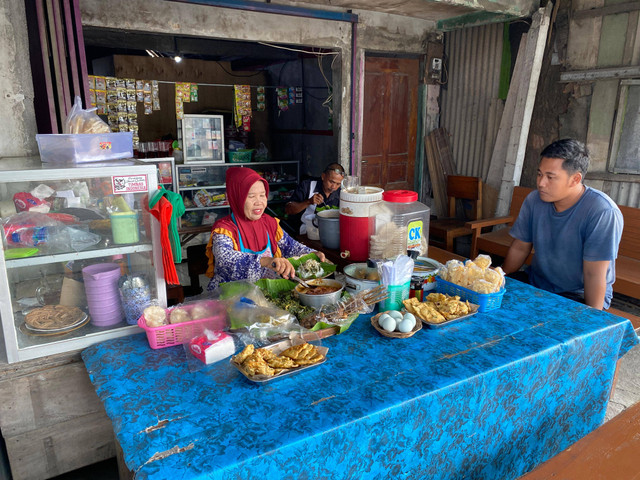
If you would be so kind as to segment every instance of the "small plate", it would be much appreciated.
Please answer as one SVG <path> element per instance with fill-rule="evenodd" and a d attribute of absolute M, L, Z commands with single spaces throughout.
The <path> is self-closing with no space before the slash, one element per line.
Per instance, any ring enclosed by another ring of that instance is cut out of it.
<path fill-rule="evenodd" d="M 89 323 L 89 318 L 90 317 L 86 316 L 82 323 L 78 323 L 71 327 L 67 327 L 67 328 L 61 331 L 48 331 L 40 330 L 34 331 L 29 329 L 32 327 L 28 327 L 26 323 L 21 324 L 19 328 L 22 333 L 35 336 L 49 336 L 62 335 L 74 331 L 83 327 Z"/>
<path fill-rule="evenodd" d="M 230 362 L 245 378 L 255 383 L 267 383 L 274 380 L 289 376 L 320 365 L 326 362 L 327 359 L 328 347 L 317 346 L 318 351 L 323 355 L 324 359 L 321 361 L 315 364 L 283 370 L 281 373 L 271 376 L 258 375 L 253 377 L 246 374 L 246 372 L 234 361 L 235 355 L 231 357 Z M 271 350 L 278 355 L 289 347 L 293 345 L 290 339 L 263 347 L 264 348 Z"/>
<path fill-rule="evenodd" d="M 88 319 L 88 314 L 84 313 L 83 317 L 73 323 L 63 327 L 51 329 L 41 329 L 28 325 L 25 321 L 24 325 L 25 329 L 33 333 L 49 334 L 58 333 L 64 333 L 68 331 L 72 330 L 86 322 Z"/>

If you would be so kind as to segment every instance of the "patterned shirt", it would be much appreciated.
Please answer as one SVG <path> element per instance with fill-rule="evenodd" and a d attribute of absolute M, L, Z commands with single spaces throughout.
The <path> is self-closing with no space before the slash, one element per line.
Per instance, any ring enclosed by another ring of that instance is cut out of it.
<path fill-rule="evenodd" d="M 279 278 L 273 270 L 260 266 L 260 255 L 248 253 L 242 253 L 231 237 L 225 234 L 214 231 L 211 238 L 211 247 L 215 262 L 214 275 L 207 287 L 208 292 L 216 289 L 220 283 L 239 280 L 246 280 L 253 283 L 261 278 Z M 296 241 L 278 226 L 277 238 L 280 237 L 277 243 L 279 250 L 273 257 L 290 257 L 312 253 L 312 249 Z"/>

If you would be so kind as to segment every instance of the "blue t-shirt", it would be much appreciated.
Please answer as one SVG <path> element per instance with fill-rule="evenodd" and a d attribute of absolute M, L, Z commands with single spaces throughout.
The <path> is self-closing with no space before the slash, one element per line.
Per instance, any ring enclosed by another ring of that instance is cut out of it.
<path fill-rule="evenodd" d="M 537 190 L 530 193 L 523 203 L 519 215 L 510 231 L 510 236 L 525 242 L 532 243 L 535 251 L 529 273 L 530 282 L 536 287 L 556 293 L 571 292 L 584 295 L 583 261 L 611 261 L 606 274 L 607 287 L 604 303 L 604 309 L 609 307 L 612 295 L 612 285 L 615 280 L 615 262 L 623 228 L 623 217 L 617 205 L 605 194 L 587 186 L 585 192 L 575 205 L 562 212 L 556 212 L 553 202 L 543 202 L 540 198 Z"/>

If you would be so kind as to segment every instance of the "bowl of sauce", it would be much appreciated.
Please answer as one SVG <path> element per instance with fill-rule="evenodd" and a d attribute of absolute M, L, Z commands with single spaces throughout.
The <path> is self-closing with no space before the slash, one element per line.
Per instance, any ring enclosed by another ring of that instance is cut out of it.
<path fill-rule="evenodd" d="M 324 305 L 330 305 L 338 303 L 344 288 L 344 284 L 336 280 L 328 279 L 314 279 L 306 282 L 311 288 L 307 288 L 299 284 L 294 288 L 297 293 L 301 304 L 319 309 Z"/>

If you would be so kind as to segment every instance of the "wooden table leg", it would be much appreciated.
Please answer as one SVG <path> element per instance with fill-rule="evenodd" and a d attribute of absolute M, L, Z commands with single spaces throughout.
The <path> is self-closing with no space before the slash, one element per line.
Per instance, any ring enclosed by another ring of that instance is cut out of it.
<path fill-rule="evenodd" d="M 129 470 L 124 461 L 123 451 L 117 439 L 115 439 L 116 449 L 116 454 L 117 462 L 118 466 L 119 480 L 133 480 L 134 476 L 133 471 Z"/>

